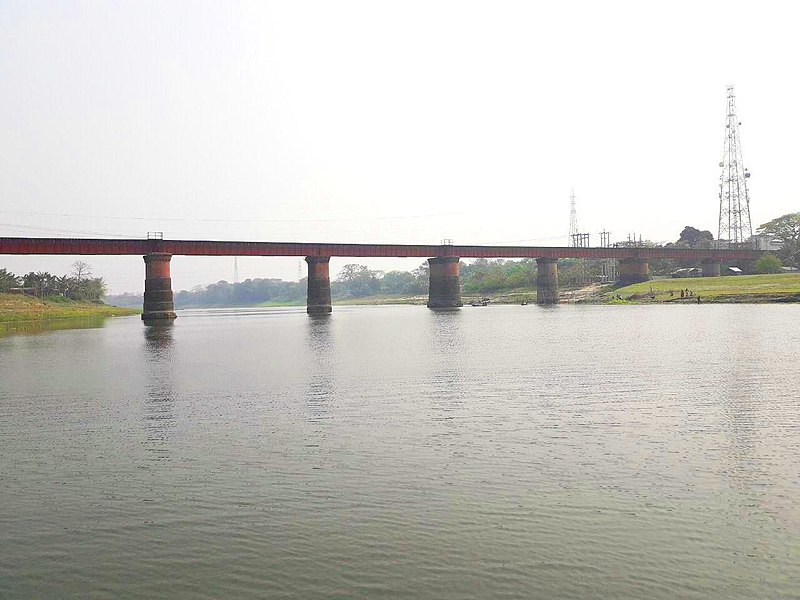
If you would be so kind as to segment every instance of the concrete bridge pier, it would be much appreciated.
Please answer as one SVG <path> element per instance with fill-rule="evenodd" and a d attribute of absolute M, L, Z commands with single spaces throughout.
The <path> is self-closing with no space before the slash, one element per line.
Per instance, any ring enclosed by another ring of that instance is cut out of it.
<path fill-rule="evenodd" d="M 702 277 L 721 277 L 721 260 L 703 260 L 701 264 L 702 264 Z"/>
<path fill-rule="evenodd" d="M 311 315 L 327 314 L 332 312 L 331 293 L 331 289 L 329 271 L 329 265 L 330 257 L 312 256 L 307 256 L 305 259 L 308 265 L 307 294 L 307 313 Z"/>
<path fill-rule="evenodd" d="M 537 304 L 544 305 L 548 305 L 557 304 L 559 300 L 557 258 L 537 258 Z"/>
<path fill-rule="evenodd" d="M 619 272 L 617 281 L 618 285 L 627 285 L 647 281 L 650 279 L 649 268 L 649 263 L 647 258 L 632 257 L 619 260 Z"/>
<path fill-rule="evenodd" d="M 174 310 L 173 295 L 171 284 L 170 263 L 172 255 L 168 253 L 151 253 L 144 256 L 146 272 L 144 297 L 142 319 L 146 325 L 158 325 L 171 324 L 176 317 Z"/>
<path fill-rule="evenodd" d="M 429 265 L 429 296 L 427 307 L 433 309 L 451 309 L 463 306 L 460 288 L 460 266 L 459 257 L 437 257 L 428 259 Z"/>

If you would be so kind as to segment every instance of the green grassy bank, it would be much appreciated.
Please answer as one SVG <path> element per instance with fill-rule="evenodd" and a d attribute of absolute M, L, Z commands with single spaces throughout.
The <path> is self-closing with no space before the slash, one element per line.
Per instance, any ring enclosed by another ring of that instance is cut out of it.
<path fill-rule="evenodd" d="M 56 300 L 42 300 L 22 295 L 0 293 L 0 322 L 16 322 L 95 317 L 103 317 L 133 315 L 142 312 L 138 309 L 122 308 L 101 304 L 77 302 L 62 299 Z"/>
<path fill-rule="evenodd" d="M 703 278 L 659 279 L 627 286 L 603 293 L 598 299 L 607 302 L 620 302 L 616 296 L 621 296 L 621 302 L 647 303 L 658 302 L 697 302 L 698 296 L 702 302 L 753 303 L 782 302 L 800 302 L 800 273 L 786 273 L 773 275 L 747 275 Z M 693 296 L 681 299 L 679 292 L 683 289 L 691 291 Z"/>
<path fill-rule="evenodd" d="M 391 305 L 402 304 L 423 305 L 427 303 L 427 295 L 423 296 L 416 296 L 403 294 L 397 295 L 375 295 L 355 298 L 339 299 L 333 299 L 332 303 L 334 306 L 361 305 Z"/>
<path fill-rule="evenodd" d="M 520 304 L 524 301 L 535 304 L 536 298 L 536 289 L 524 288 L 486 293 L 470 293 L 462 292 L 462 300 L 465 304 L 485 298 L 489 298 L 493 304 Z M 333 300 L 333 305 L 395 305 L 399 304 L 426 305 L 428 300 L 428 295 L 414 295 L 400 294 L 398 295 L 378 295 L 355 298 Z"/>
<path fill-rule="evenodd" d="M 561 302 L 609 303 L 627 304 L 674 302 L 679 303 L 696 303 L 699 295 L 701 302 L 736 303 L 800 302 L 800 273 L 786 273 L 771 275 L 750 275 L 704 278 L 658 279 L 614 289 L 608 286 L 570 290 L 561 287 Z M 484 297 L 490 298 L 493 304 L 519 304 L 525 301 L 532 304 L 536 302 L 536 288 L 519 288 L 518 289 L 479 294 L 462 292 L 462 298 L 465 305 Z M 381 295 L 333 301 L 335 305 L 425 304 L 428 296 Z M 690 289 L 693 296 L 680 299 L 680 289 Z M 618 294 L 622 300 L 617 300 Z"/>

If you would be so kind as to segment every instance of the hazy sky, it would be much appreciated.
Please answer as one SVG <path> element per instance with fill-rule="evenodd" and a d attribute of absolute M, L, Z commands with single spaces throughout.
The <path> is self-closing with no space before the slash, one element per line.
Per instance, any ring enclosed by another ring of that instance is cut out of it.
<path fill-rule="evenodd" d="M 580 228 L 593 234 L 608 228 L 616 241 L 633 231 L 656 241 L 674 240 L 687 223 L 717 233 L 719 167 L 724 133 L 726 84 L 736 84 L 744 159 L 751 172 L 751 212 L 754 225 L 800 208 L 796 176 L 800 130 L 797 116 L 800 9 L 787 2 L 377 2 L 143 2 L 0 1 L 0 235 L 144 237 L 147 231 L 163 231 L 168 238 L 401 243 L 522 243 L 564 246 L 569 226 L 569 194 L 575 187 Z M 173 258 L 174 290 L 233 277 L 233 258 Z M 115 292 L 143 290 L 142 257 L 92 257 L 87 259 Z M 297 258 L 240 258 L 240 278 L 274 276 L 297 280 Z M 0 264 L 18 272 L 34 270 L 67 271 L 74 257 L 0 257 Z M 414 268 L 419 259 L 368 261 L 373 269 Z M 331 271 L 356 260 L 334 259 Z"/>

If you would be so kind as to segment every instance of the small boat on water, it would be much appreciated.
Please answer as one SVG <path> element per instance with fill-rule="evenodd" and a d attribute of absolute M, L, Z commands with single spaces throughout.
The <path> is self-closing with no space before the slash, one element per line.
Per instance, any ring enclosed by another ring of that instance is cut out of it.
<path fill-rule="evenodd" d="M 490 302 L 490 298 L 483 298 L 483 299 L 470 302 L 471 306 L 488 306 Z"/>

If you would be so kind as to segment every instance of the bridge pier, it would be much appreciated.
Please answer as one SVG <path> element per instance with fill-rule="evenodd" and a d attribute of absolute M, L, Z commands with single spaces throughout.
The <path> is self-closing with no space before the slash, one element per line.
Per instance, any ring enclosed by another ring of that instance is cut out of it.
<path fill-rule="evenodd" d="M 620 259 L 619 264 L 619 271 L 617 284 L 622 286 L 647 281 L 650 279 L 649 268 L 649 263 L 647 258 L 632 257 L 628 258 Z"/>
<path fill-rule="evenodd" d="M 721 260 L 703 260 L 701 264 L 702 264 L 702 277 L 721 277 Z"/>
<path fill-rule="evenodd" d="M 429 296 L 427 307 L 433 309 L 451 309 L 463 306 L 461 298 L 460 281 L 459 277 L 460 269 L 459 257 L 437 257 L 428 259 L 429 265 Z"/>
<path fill-rule="evenodd" d="M 312 256 L 307 256 L 305 259 L 308 265 L 307 292 L 307 314 L 314 315 L 327 314 L 332 312 L 331 293 L 329 270 L 329 265 L 330 257 Z"/>
<path fill-rule="evenodd" d="M 537 304 L 544 305 L 548 305 L 557 304 L 559 299 L 558 284 L 558 276 L 557 263 L 558 259 L 554 258 L 537 258 Z"/>
<path fill-rule="evenodd" d="M 158 325 L 171 324 L 176 317 L 174 310 L 173 293 L 171 287 L 170 263 L 172 255 L 168 253 L 151 253 L 143 256 L 146 272 L 144 297 L 142 319 L 146 325 Z"/>

